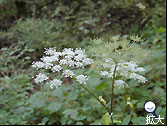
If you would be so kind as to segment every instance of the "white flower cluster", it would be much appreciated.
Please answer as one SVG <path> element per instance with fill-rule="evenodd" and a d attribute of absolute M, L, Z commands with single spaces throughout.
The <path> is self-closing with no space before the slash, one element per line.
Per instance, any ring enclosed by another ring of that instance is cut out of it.
<path fill-rule="evenodd" d="M 51 80 L 50 83 L 50 88 L 52 89 L 55 88 L 53 87 L 58 88 L 60 85 L 61 87 L 62 81 L 55 79 L 53 80 Z"/>
<path fill-rule="evenodd" d="M 146 78 L 138 74 L 137 73 L 145 71 L 145 69 L 141 67 L 138 67 L 137 63 L 132 61 L 128 62 L 124 62 L 120 63 L 117 64 L 116 72 L 115 76 L 120 75 L 125 77 L 126 78 L 137 80 L 139 81 L 137 82 L 141 82 L 145 83 L 147 81 Z M 106 59 L 104 63 L 101 65 L 105 68 L 109 69 L 109 71 L 100 71 L 100 75 L 106 76 L 110 78 L 113 78 L 113 76 L 115 65 L 113 61 L 111 60 L 113 59 Z M 121 88 L 121 87 L 124 88 L 125 84 L 127 87 L 127 84 L 122 80 L 116 80 L 115 83 L 115 85 Z"/>
<path fill-rule="evenodd" d="M 38 83 L 42 82 L 49 79 L 47 76 L 41 73 L 37 75 L 36 74 L 35 82 Z"/>
<path fill-rule="evenodd" d="M 88 77 L 83 75 L 80 75 L 76 77 L 77 81 L 81 84 L 86 84 L 86 82 L 88 79 Z"/>
<path fill-rule="evenodd" d="M 147 7 L 142 4 L 142 3 L 139 3 L 135 6 L 139 7 L 142 11 L 143 10 Z"/>
<path fill-rule="evenodd" d="M 34 62 L 32 63 L 32 67 L 36 68 L 37 70 L 41 68 L 45 69 L 49 69 L 50 70 L 54 73 L 57 72 L 61 72 L 64 77 L 68 77 L 73 78 L 71 77 L 76 77 L 77 81 L 81 84 L 86 84 L 86 82 L 88 79 L 88 77 L 83 75 L 78 75 L 80 76 L 75 75 L 71 69 L 76 68 L 84 68 L 84 67 L 93 63 L 93 60 L 89 58 L 88 59 L 86 53 L 85 55 L 85 50 L 79 49 L 78 48 L 74 50 L 75 49 L 70 48 L 66 48 L 61 52 L 57 52 L 55 46 L 54 48 L 49 48 L 44 50 L 46 51 L 44 53 L 47 55 L 40 58 L 42 60 L 40 61 Z M 49 79 L 50 78 L 43 74 L 39 74 L 35 79 L 36 84 L 37 83 L 42 82 Z M 50 86 L 53 90 L 54 87 L 58 87 L 63 83 L 59 80 L 55 79 L 50 81 Z"/>
<path fill-rule="evenodd" d="M 57 65 L 53 66 L 51 70 L 54 72 L 58 72 L 62 70 L 62 67 L 60 65 Z"/>
<path fill-rule="evenodd" d="M 119 90 L 121 88 L 127 87 L 127 84 L 122 80 L 116 80 L 114 86 L 118 86 Z"/>
<path fill-rule="evenodd" d="M 65 76 L 63 77 L 71 77 L 71 78 L 75 75 L 72 71 L 68 69 L 69 70 L 64 70 L 62 74 L 63 75 Z"/>

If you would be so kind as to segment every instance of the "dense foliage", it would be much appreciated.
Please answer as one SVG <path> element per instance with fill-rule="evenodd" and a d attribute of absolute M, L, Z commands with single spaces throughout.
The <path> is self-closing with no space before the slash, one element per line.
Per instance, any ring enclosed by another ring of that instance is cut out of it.
<path fill-rule="evenodd" d="M 89 57 L 95 58 L 93 53 L 100 57 L 102 52 L 113 54 L 112 45 L 104 46 L 107 42 L 111 40 L 111 37 L 119 34 L 124 38 L 129 38 L 133 41 L 138 41 L 135 46 L 139 46 L 151 52 L 136 50 L 126 50 L 137 54 L 135 58 L 142 61 L 141 65 L 145 70 L 142 74 L 149 80 L 145 83 L 139 83 L 134 80 L 127 80 L 128 85 L 127 89 L 128 91 L 127 95 L 128 105 L 126 105 L 126 111 L 122 113 L 125 104 L 124 102 L 122 89 L 115 88 L 115 94 L 113 114 L 113 118 L 117 125 L 127 125 L 146 124 L 146 113 L 143 108 L 144 103 L 148 100 L 154 101 L 157 105 L 156 113 L 164 118 L 163 122 L 166 123 L 166 0 L 79 0 L 4 0 L 0 0 L 0 93 L 0 124 L 41 124 L 45 125 L 58 124 L 74 125 L 97 124 L 105 124 L 105 116 L 106 112 L 102 105 L 74 81 L 70 78 L 62 78 L 63 83 L 61 87 L 51 90 L 47 84 L 36 84 L 33 78 L 37 73 L 32 67 L 32 62 L 37 60 L 43 56 L 44 48 L 55 47 L 59 52 L 65 48 L 81 48 L 85 49 Z M 82 74 L 92 77 L 88 81 L 86 87 L 90 89 L 95 96 L 100 97 L 107 102 L 106 106 L 110 108 L 110 97 L 112 86 L 112 78 L 106 79 L 100 77 L 96 67 L 103 61 L 99 60 L 83 69 L 75 69 L 75 73 Z M 97 46 L 94 40 L 99 40 L 102 46 Z M 125 60 L 129 55 L 129 59 L 133 58 L 127 52 Z M 145 60 L 141 56 L 146 56 Z M 119 57 L 114 57 L 119 60 Z"/>

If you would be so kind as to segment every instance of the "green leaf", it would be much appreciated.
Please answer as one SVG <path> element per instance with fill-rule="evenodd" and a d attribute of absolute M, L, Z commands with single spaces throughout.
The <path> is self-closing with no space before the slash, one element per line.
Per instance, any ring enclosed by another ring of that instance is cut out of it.
<path fill-rule="evenodd" d="M 143 108 L 145 102 L 140 102 L 137 104 L 137 108 Z"/>
<path fill-rule="evenodd" d="M 104 82 L 102 83 L 100 83 L 96 88 L 96 90 L 99 90 L 109 86 L 110 85 Z"/>
<path fill-rule="evenodd" d="M 107 112 L 104 116 L 104 125 L 109 125 L 111 122 L 111 118 Z"/>
<path fill-rule="evenodd" d="M 26 51 L 31 52 L 35 51 L 33 50 L 35 49 L 29 49 Z"/>
<path fill-rule="evenodd" d="M 77 120 L 77 121 L 86 119 L 87 117 L 83 115 L 80 115 L 74 119 Z"/>
<path fill-rule="evenodd" d="M 73 119 L 76 120 L 78 115 L 78 111 L 75 109 L 68 109 L 63 112 L 63 113 L 67 119 L 69 116 Z"/>
<path fill-rule="evenodd" d="M 160 27 L 157 31 L 161 33 L 162 33 L 166 32 L 166 28 L 162 27 Z"/>
<path fill-rule="evenodd" d="M 156 109 L 156 114 L 159 115 L 162 110 L 162 107 L 161 106 Z"/>
<path fill-rule="evenodd" d="M 83 125 L 83 123 L 81 122 L 77 122 L 76 125 Z"/>
<path fill-rule="evenodd" d="M 61 108 L 62 104 L 61 103 L 57 103 L 53 102 L 49 104 L 47 108 L 47 110 L 51 111 L 49 112 L 52 113 L 56 112 Z"/>
<path fill-rule="evenodd" d="M 159 38 L 155 38 L 153 41 L 153 45 L 156 45 L 157 43 L 160 39 Z"/>
<path fill-rule="evenodd" d="M 31 58 L 27 56 L 27 57 L 24 58 L 27 60 L 31 59 Z"/>
<path fill-rule="evenodd" d="M 42 123 L 45 124 L 47 124 L 45 123 L 49 120 L 48 117 L 46 117 L 42 119 Z"/>
<path fill-rule="evenodd" d="M 129 116 L 123 119 L 123 125 L 128 125 L 130 121 L 130 116 Z"/>
<path fill-rule="evenodd" d="M 137 117 L 131 120 L 134 124 L 142 125 L 146 125 L 146 117 Z"/>

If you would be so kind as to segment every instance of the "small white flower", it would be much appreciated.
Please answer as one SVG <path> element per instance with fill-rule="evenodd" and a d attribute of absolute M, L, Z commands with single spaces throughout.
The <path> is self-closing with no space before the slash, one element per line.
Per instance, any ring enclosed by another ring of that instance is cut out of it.
<path fill-rule="evenodd" d="M 46 51 L 44 52 L 46 56 L 43 56 L 41 59 L 41 61 L 33 62 L 31 66 L 37 69 L 42 68 L 46 69 L 50 69 L 53 72 L 62 72 L 59 74 L 61 74 L 65 77 L 70 77 L 72 78 L 75 74 L 69 69 L 67 68 L 84 68 L 84 66 L 89 65 L 92 63 L 93 63 L 93 59 L 87 58 L 87 55 L 85 54 L 85 50 L 79 49 L 75 49 L 75 51 L 71 48 L 66 48 L 61 52 L 57 52 L 55 47 L 53 48 L 49 48 L 44 50 Z M 40 75 L 35 75 L 38 77 L 34 81 L 38 83 L 49 79 L 46 75 L 42 74 L 38 74 Z M 61 85 L 62 82 L 59 80 L 55 79 L 51 81 L 50 82 L 50 87 L 53 89 L 55 86 L 56 88 Z M 86 80 L 88 80 L 87 76 L 81 75 L 76 77 L 78 78 L 77 79 L 80 84 L 81 82 L 86 84 Z M 68 70 L 63 70 L 66 69 Z"/>
<path fill-rule="evenodd" d="M 51 69 L 53 65 L 54 64 L 46 62 L 44 67 L 46 68 L 44 69 Z"/>
<path fill-rule="evenodd" d="M 47 77 L 47 76 L 41 73 L 37 75 L 36 74 L 35 82 L 37 83 L 42 82 L 50 78 Z"/>
<path fill-rule="evenodd" d="M 109 58 L 104 60 L 106 61 L 104 62 L 108 63 L 112 63 L 113 62 L 111 58 Z"/>
<path fill-rule="evenodd" d="M 108 74 L 108 78 L 113 78 L 113 74 L 115 73 L 112 72 L 111 72 Z M 115 75 L 116 75 L 117 74 L 115 74 Z"/>
<path fill-rule="evenodd" d="M 139 3 L 135 6 L 139 7 L 142 11 L 143 10 L 147 7 L 142 4 L 142 3 Z"/>
<path fill-rule="evenodd" d="M 31 66 L 37 69 L 42 68 L 44 68 L 45 64 L 43 62 L 39 61 L 31 63 L 34 64 Z"/>
<path fill-rule="evenodd" d="M 75 54 L 79 54 L 77 55 L 81 54 L 85 54 L 85 50 L 84 50 L 80 48 L 79 49 L 77 48 L 76 47 Z"/>
<path fill-rule="evenodd" d="M 51 70 L 54 72 L 58 72 L 61 71 L 62 67 L 59 65 L 55 65 Z"/>
<path fill-rule="evenodd" d="M 124 70 L 123 69 L 120 73 L 120 75 L 127 77 L 128 77 L 128 73 L 129 75 L 128 71 Z"/>
<path fill-rule="evenodd" d="M 61 65 L 69 64 L 68 63 L 67 59 L 64 59 L 60 60 L 59 64 L 60 62 L 60 66 Z"/>
<path fill-rule="evenodd" d="M 75 62 L 76 67 L 82 67 L 83 68 L 84 67 L 83 63 L 79 62 Z"/>
<path fill-rule="evenodd" d="M 51 81 L 50 82 L 50 88 L 53 89 L 54 87 L 57 88 L 62 85 L 62 81 L 55 79 Z"/>
<path fill-rule="evenodd" d="M 141 82 L 146 83 L 147 81 L 148 80 L 144 77 L 143 76 L 139 76 L 139 78 L 138 82 Z"/>
<path fill-rule="evenodd" d="M 85 57 L 85 55 L 83 54 L 77 54 L 79 55 L 75 56 L 75 60 L 78 61 L 82 61 Z"/>
<path fill-rule="evenodd" d="M 109 74 L 109 72 L 107 71 L 100 71 L 100 75 L 104 76 L 108 76 Z"/>
<path fill-rule="evenodd" d="M 115 65 L 112 65 L 110 70 L 109 71 L 110 73 L 114 73 Z M 118 70 L 118 66 L 117 69 L 115 70 Z"/>
<path fill-rule="evenodd" d="M 142 76 L 135 73 L 132 73 L 128 76 L 131 78 L 135 80 L 138 80 L 138 82 L 144 82 L 145 83 L 147 81 L 145 77 Z"/>
<path fill-rule="evenodd" d="M 123 88 L 128 85 L 122 80 L 115 80 L 115 84 L 113 85 L 120 87 L 118 88 Z"/>
<path fill-rule="evenodd" d="M 62 55 L 75 55 L 75 53 L 74 53 L 72 48 L 64 48 L 63 52 L 62 50 Z"/>
<path fill-rule="evenodd" d="M 64 70 L 62 74 L 63 76 L 67 77 L 71 77 L 72 79 L 72 76 L 76 75 L 70 70 Z"/>
<path fill-rule="evenodd" d="M 88 77 L 83 75 L 78 75 L 76 78 L 79 83 L 82 84 L 86 84 L 86 82 L 88 79 Z"/>
<path fill-rule="evenodd" d="M 121 68 L 127 70 L 129 70 L 133 72 L 135 71 L 137 66 L 139 66 L 135 63 L 137 62 L 129 61 L 131 62 L 126 62 L 118 64 L 120 67 Z"/>
<path fill-rule="evenodd" d="M 65 48 L 62 53 L 63 57 L 64 55 L 66 59 L 70 59 L 74 57 L 75 53 L 74 53 L 72 48 Z"/>
<path fill-rule="evenodd" d="M 88 65 L 93 63 L 93 59 L 87 58 L 86 58 L 82 61 L 84 65 Z"/>
<path fill-rule="evenodd" d="M 145 71 L 145 69 L 141 67 L 137 68 L 136 67 L 135 72 L 141 72 Z"/>
<path fill-rule="evenodd" d="M 47 48 L 49 49 L 45 48 L 45 52 L 43 52 L 47 55 L 54 55 L 56 51 L 56 47 L 52 48 Z"/>
<path fill-rule="evenodd" d="M 53 61 L 58 61 L 60 59 L 56 56 L 46 56 L 40 59 L 43 60 L 41 61 L 48 63 L 55 62 Z"/>
<path fill-rule="evenodd" d="M 81 61 L 85 58 L 86 58 L 85 50 L 82 50 L 77 48 L 75 51 L 75 55 L 74 59 L 77 61 Z"/>
<path fill-rule="evenodd" d="M 128 62 L 123 62 L 122 60 L 120 64 L 119 62 L 117 65 L 115 76 L 117 76 L 117 74 L 118 74 L 127 78 L 127 79 L 131 78 L 130 79 L 138 80 L 138 82 L 143 82 L 145 83 L 147 81 L 146 78 L 140 75 L 135 73 L 136 72 L 141 72 L 145 71 L 145 69 L 141 67 L 138 67 L 137 63 L 132 61 Z M 113 78 L 114 71 L 115 67 L 115 64 L 112 63 L 112 59 L 106 59 L 104 63 L 101 65 L 105 68 L 108 68 L 108 71 L 101 71 L 100 75 L 107 76 L 109 77 L 107 78 Z M 115 85 L 119 86 L 119 88 L 124 87 L 123 84 L 126 84 L 122 82 L 124 81 L 119 80 L 117 81 L 116 81 Z"/>
<path fill-rule="evenodd" d="M 74 67 L 75 66 L 75 62 L 71 60 L 67 60 L 69 61 L 67 63 L 69 67 Z"/>
<path fill-rule="evenodd" d="M 105 68 L 110 68 L 112 66 L 110 64 L 104 63 L 101 65 Z"/>

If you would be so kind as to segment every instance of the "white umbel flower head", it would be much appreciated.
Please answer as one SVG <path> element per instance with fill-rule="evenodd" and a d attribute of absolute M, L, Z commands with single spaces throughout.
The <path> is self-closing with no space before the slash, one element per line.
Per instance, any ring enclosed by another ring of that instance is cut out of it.
<path fill-rule="evenodd" d="M 45 66 L 45 63 L 41 62 L 42 61 L 39 61 L 31 63 L 34 64 L 31 66 L 37 69 L 46 67 Z"/>
<path fill-rule="evenodd" d="M 48 62 L 46 62 L 44 66 L 45 69 L 51 69 L 53 66 L 53 64 Z"/>
<path fill-rule="evenodd" d="M 48 63 L 55 62 L 53 61 L 58 61 L 59 60 L 58 56 L 46 56 L 40 59 L 43 60 L 41 61 Z"/>
<path fill-rule="evenodd" d="M 55 53 L 56 51 L 57 53 L 56 48 L 57 47 L 52 48 L 47 48 L 49 49 L 45 48 L 45 52 L 43 52 L 47 55 L 54 55 Z"/>
<path fill-rule="evenodd" d="M 75 66 L 75 62 L 72 60 L 68 60 L 67 64 L 68 64 L 69 67 L 74 67 Z"/>
<path fill-rule="evenodd" d="M 59 65 L 55 65 L 51 70 L 54 72 L 58 72 L 61 71 L 62 67 Z"/>
<path fill-rule="evenodd" d="M 88 65 L 93 63 L 93 59 L 87 58 L 86 58 L 82 61 L 84 65 Z"/>
<path fill-rule="evenodd" d="M 112 66 L 111 65 L 107 63 L 103 63 L 102 66 L 105 68 L 111 68 Z"/>
<path fill-rule="evenodd" d="M 42 61 L 33 62 L 31 66 L 37 69 L 44 68 L 42 69 L 47 69 L 47 71 L 49 71 L 54 72 L 52 73 L 58 72 L 64 76 L 65 77 L 69 77 L 71 78 L 75 76 L 75 73 L 70 69 L 82 68 L 93 63 L 93 59 L 87 58 L 87 56 L 85 52 L 85 50 L 79 49 L 78 48 L 74 50 L 75 49 L 70 48 L 66 48 L 61 52 L 57 52 L 55 46 L 54 48 L 50 48 L 46 49 L 45 47 L 45 56 L 39 59 Z M 40 73 L 34 81 L 38 83 L 49 79 L 46 75 L 41 74 Z M 55 79 L 55 80 L 50 81 L 51 87 L 51 88 L 61 86 L 57 84 L 59 83 L 59 84 L 63 83 L 59 81 Z M 82 75 L 80 76 L 80 75 L 76 77 L 78 77 L 78 82 L 86 83 L 86 80 L 88 80 L 87 76 Z M 84 77 L 82 78 L 79 79 L 79 77 Z M 57 85 L 59 86 L 56 86 Z"/>
<path fill-rule="evenodd" d="M 70 59 L 74 57 L 75 54 L 72 48 L 65 48 L 62 53 L 63 57 L 64 55 L 66 59 Z"/>
<path fill-rule="evenodd" d="M 64 77 L 71 77 L 72 78 L 75 74 L 70 70 L 64 70 L 62 74 Z"/>
<path fill-rule="evenodd" d="M 50 83 L 50 88 L 53 89 L 54 87 L 57 88 L 62 85 L 62 81 L 55 79 L 53 80 L 51 80 Z"/>
<path fill-rule="evenodd" d="M 75 64 L 77 68 L 82 67 L 80 68 L 84 68 L 84 64 L 81 62 L 76 62 Z"/>
<path fill-rule="evenodd" d="M 106 61 L 104 62 L 109 63 L 113 63 L 113 60 L 110 58 L 104 60 Z"/>
<path fill-rule="evenodd" d="M 135 72 L 141 72 L 145 71 L 145 69 L 141 67 L 137 68 L 136 67 Z"/>
<path fill-rule="evenodd" d="M 79 83 L 82 84 L 86 84 L 86 82 L 88 79 L 88 77 L 83 75 L 78 75 L 76 78 Z"/>
<path fill-rule="evenodd" d="M 100 71 L 100 75 L 104 76 L 108 76 L 109 74 L 109 72 L 107 71 Z"/>
<path fill-rule="evenodd" d="M 41 74 L 36 75 L 35 82 L 38 83 L 42 82 L 49 79 L 45 74 L 39 73 Z"/>
<path fill-rule="evenodd" d="M 132 61 L 128 62 L 123 62 L 122 60 L 122 62 L 117 64 L 116 72 L 115 74 L 115 78 L 118 75 L 122 76 L 128 79 L 131 79 L 138 80 L 138 82 L 142 82 L 145 83 L 147 81 L 146 78 L 138 74 L 140 72 L 146 71 L 145 70 L 145 69 L 141 67 L 138 67 L 137 63 Z M 102 71 L 101 70 L 100 75 L 104 76 L 108 76 L 108 78 L 113 78 L 114 71 L 115 67 L 115 63 L 111 60 L 113 59 L 106 59 L 104 63 L 101 65 L 106 69 L 108 69 L 108 71 Z M 124 88 L 124 84 L 125 85 L 127 86 L 127 85 L 124 81 L 120 80 L 118 80 L 115 82 L 115 86 L 118 86 L 120 88 Z"/>
<path fill-rule="evenodd" d="M 114 86 L 118 86 L 118 88 L 124 88 L 126 86 L 127 88 L 127 84 L 122 80 L 115 80 L 115 82 Z"/>
<path fill-rule="evenodd" d="M 131 73 L 129 76 L 131 79 L 138 80 L 138 82 L 143 82 L 144 83 L 148 80 L 146 78 L 142 76 L 135 73 Z"/>
<path fill-rule="evenodd" d="M 59 63 L 61 64 L 59 65 L 63 65 L 68 64 L 67 59 L 63 59 L 62 60 L 61 59 Z"/>
<path fill-rule="evenodd" d="M 123 69 L 128 70 L 132 72 L 134 72 L 138 66 L 136 63 L 137 62 L 129 61 L 131 62 L 126 62 L 120 63 L 118 64 L 120 68 L 121 67 Z"/>
<path fill-rule="evenodd" d="M 77 61 L 81 61 L 85 58 L 86 58 L 85 50 L 82 50 L 77 48 L 75 51 L 75 60 Z"/>

